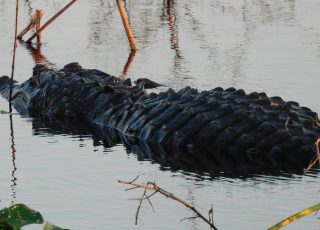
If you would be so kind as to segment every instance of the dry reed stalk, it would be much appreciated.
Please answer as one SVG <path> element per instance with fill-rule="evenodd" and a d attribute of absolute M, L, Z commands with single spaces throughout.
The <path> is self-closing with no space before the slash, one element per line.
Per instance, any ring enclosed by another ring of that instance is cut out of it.
<path fill-rule="evenodd" d="M 21 31 L 17 37 L 18 39 L 22 39 L 23 36 L 30 30 L 34 28 L 37 16 L 37 12 L 35 12 L 32 17 L 30 22 L 27 27 L 26 27 Z"/>
<path fill-rule="evenodd" d="M 35 27 L 37 32 L 40 28 L 40 24 L 41 18 L 42 18 L 44 14 L 43 10 L 36 10 L 36 11 L 33 15 L 30 22 L 27 27 L 22 30 L 17 37 L 18 39 L 22 39 L 22 38 L 27 32 Z M 41 34 L 39 34 L 37 38 L 38 39 L 38 43 L 41 43 Z"/>
<path fill-rule="evenodd" d="M 151 203 L 149 198 L 158 192 L 163 195 L 167 197 L 177 201 L 193 211 L 196 215 L 197 216 L 193 217 L 191 218 L 200 218 L 204 221 L 209 225 L 211 229 L 217 230 L 217 229 L 213 222 L 213 217 L 212 215 L 213 209 L 209 209 L 209 219 L 203 216 L 194 206 L 190 204 L 185 200 L 184 200 L 165 190 L 156 185 L 155 183 L 149 182 L 147 184 L 141 183 L 136 183 L 134 182 L 137 178 L 132 181 L 124 181 L 120 180 L 117 182 L 124 184 L 126 184 L 134 186 L 134 188 L 142 188 L 145 190 L 141 199 L 139 199 L 140 201 L 137 211 L 136 215 L 136 219 L 137 221 L 138 214 L 143 200 L 147 199 L 150 203 Z M 146 190 L 152 190 L 154 191 L 151 195 L 147 196 L 146 194 Z"/>
<path fill-rule="evenodd" d="M 132 50 L 136 51 L 137 49 L 135 41 L 133 36 L 132 31 L 127 18 L 126 15 L 125 10 L 121 2 L 121 0 L 117 0 L 117 4 L 120 15 L 126 32 L 130 45 Z"/>
<path fill-rule="evenodd" d="M 9 111 L 11 114 L 12 110 L 12 95 L 13 85 L 13 81 L 15 66 L 16 49 L 17 45 L 17 34 L 18 22 L 19 4 L 19 0 L 16 0 L 16 7 L 15 24 L 15 29 L 13 53 L 12 64 L 11 74 L 11 78 L 9 94 Z"/>
<path fill-rule="evenodd" d="M 51 18 L 33 35 L 25 42 L 30 43 L 31 43 L 31 42 L 35 37 L 40 36 L 38 35 L 42 33 L 41 32 L 45 29 L 55 20 L 63 13 L 73 4 L 78 0 L 73 0 L 71 1 L 63 8 Z"/>

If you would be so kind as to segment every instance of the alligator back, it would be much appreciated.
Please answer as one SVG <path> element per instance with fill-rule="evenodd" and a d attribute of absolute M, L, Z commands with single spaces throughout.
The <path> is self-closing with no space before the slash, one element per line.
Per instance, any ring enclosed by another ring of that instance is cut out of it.
<path fill-rule="evenodd" d="M 269 97 L 264 93 L 253 93 L 247 94 L 242 90 L 217 88 L 207 91 L 198 92 L 189 86 L 177 92 L 170 90 L 166 92 L 140 99 L 135 103 L 136 107 L 127 110 L 113 125 L 127 135 L 135 136 L 143 140 L 167 145 L 195 147 L 207 152 L 219 165 L 232 161 L 245 165 L 250 162 L 265 168 L 272 167 L 298 167 L 302 168 L 307 166 L 316 155 L 317 151 L 316 142 L 320 136 L 319 120 L 316 113 L 305 107 L 301 107 L 295 102 L 285 102 L 279 97 Z"/>
<path fill-rule="evenodd" d="M 212 90 L 199 92 L 195 89 L 188 87 L 176 92 L 171 89 L 160 93 L 146 93 L 143 87 L 143 81 L 133 87 L 129 79 L 124 80 L 114 77 L 100 71 L 83 69 L 78 64 L 72 63 L 58 71 L 50 70 L 43 66 L 36 66 L 32 77 L 21 85 L 15 85 L 14 101 L 25 104 L 26 109 L 31 116 L 58 117 L 85 121 L 103 130 L 113 129 L 118 131 L 129 140 L 166 146 L 177 146 L 187 148 L 189 153 L 197 152 L 222 166 L 233 163 L 241 168 L 245 168 L 250 164 L 262 168 L 306 168 L 312 160 L 317 157 L 318 146 L 315 144 L 320 137 L 320 123 L 317 114 L 306 107 L 302 107 L 296 102 L 285 102 L 279 97 L 269 97 L 264 93 L 253 92 L 247 95 L 242 89 L 238 90 L 234 88 L 223 89 L 219 87 Z"/>

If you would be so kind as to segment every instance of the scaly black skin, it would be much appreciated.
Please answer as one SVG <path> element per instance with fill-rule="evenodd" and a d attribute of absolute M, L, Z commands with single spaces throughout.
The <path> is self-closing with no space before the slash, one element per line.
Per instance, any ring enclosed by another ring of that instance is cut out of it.
<path fill-rule="evenodd" d="M 32 116 L 63 119 L 69 119 L 87 122 L 105 132 L 111 129 L 117 131 L 131 143 L 136 142 L 141 142 L 149 146 L 167 146 L 171 149 L 177 147 L 187 149 L 185 156 L 206 164 L 211 161 L 212 168 L 233 170 L 259 171 L 279 169 L 302 169 L 307 167 L 317 154 L 317 147 L 315 143 L 320 137 L 319 119 L 316 113 L 305 107 L 301 107 L 295 102 L 285 102 L 279 97 L 269 97 L 264 93 L 255 93 L 246 94 L 242 89 L 238 90 L 233 88 L 223 89 L 219 87 L 212 90 L 199 92 L 195 89 L 187 87 L 177 92 L 170 89 L 165 92 L 147 94 L 144 89 L 144 80 L 133 87 L 129 79 L 122 80 L 97 70 L 83 69 L 78 63 L 72 63 L 57 71 L 49 69 L 42 65 L 37 65 L 34 69 L 32 77 L 21 85 L 14 84 L 13 95 L 13 104 L 20 113 Z M 8 98 L 9 81 L 8 77 L 1 77 L 0 82 L 0 89 L 4 97 Z"/>

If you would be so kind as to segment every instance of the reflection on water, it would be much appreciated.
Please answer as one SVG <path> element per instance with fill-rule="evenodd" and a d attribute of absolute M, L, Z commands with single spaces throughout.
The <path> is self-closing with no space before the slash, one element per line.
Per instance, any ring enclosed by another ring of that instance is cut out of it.
<path fill-rule="evenodd" d="M 114 4 L 112 5 L 111 6 L 111 1 L 95 1 L 91 11 L 90 13 L 89 24 L 90 31 L 88 40 L 89 44 L 89 48 L 93 48 L 94 50 L 96 46 L 99 46 L 105 44 L 103 43 L 111 42 L 108 38 L 109 36 L 110 38 L 108 28 L 112 27 L 112 25 L 109 19 L 111 15 L 115 14 L 117 9 Z"/>
<path fill-rule="evenodd" d="M 16 189 L 15 189 L 17 185 L 17 179 L 15 176 L 16 170 L 17 172 L 16 161 L 16 150 L 15 143 L 14 132 L 13 121 L 12 114 L 9 115 L 10 121 L 10 130 L 11 144 L 10 148 L 11 147 L 12 165 L 12 174 L 11 172 L 12 177 L 11 182 L 12 182 L 11 186 L 12 192 L 12 199 L 11 203 L 13 204 L 15 200 L 16 196 Z"/>
<path fill-rule="evenodd" d="M 127 75 L 132 64 L 137 51 L 135 50 L 131 50 L 130 55 L 129 53 L 128 59 L 125 65 L 122 73 L 121 78 L 125 78 Z"/>
<path fill-rule="evenodd" d="M 42 54 L 42 43 L 34 45 L 29 43 L 25 43 L 25 42 L 21 40 L 20 43 L 23 46 L 28 50 L 35 64 L 43 64 L 48 66 L 49 67 L 55 67 L 55 64 L 50 62 L 45 55 Z"/>
<path fill-rule="evenodd" d="M 32 9 L 31 2 L 32 1 L 26 0 L 24 1 L 25 7 L 28 11 L 28 14 L 31 19 L 34 12 L 34 9 Z"/>
<path fill-rule="evenodd" d="M 168 24 L 170 32 L 170 38 L 171 48 L 174 50 L 175 54 L 174 59 L 174 63 L 175 71 L 181 67 L 181 64 L 180 59 L 182 59 L 182 57 L 179 45 L 178 31 L 176 17 L 176 13 L 174 7 L 174 0 L 167 0 L 167 7 L 166 5 L 167 11 L 167 16 Z"/>
<path fill-rule="evenodd" d="M 267 175 L 293 177 L 288 172 L 302 174 L 302 171 L 297 171 L 291 168 L 282 168 L 282 172 L 275 168 L 262 168 L 262 166 L 252 165 L 252 163 L 243 159 L 241 165 L 226 157 L 221 160 L 222 156 L 212 153 L 193 147 L 192 149 L 185 147 L 180 147 L 162 144 L 150 143 L 138 140 L 132 137 L 122 135 L 115 130 L 107 128 L 103 130 L 92 127 L 83 123 L 81 125 L 67 121 L 43 119 L 33 119 L 32 126 L 34 135 L 48 136 L 55 135 L 59 135 L 66 136 L 71 135 L 79 137 L 79 147 L 85 146 L 83 137 L 93 140 L 93 146 L 98 146 L 102 145 L 104 148 L 104 152 L 108 152 L 113 151 L 113 147 L 119 145 L 123 146 L 128 154 L 133 154 L 137 156 L 137 160 L 160 164 L 159 169 L 164 171 L 179 172 L 188 175 L 195 175 L 200 178 L 212 180 L 221 176 L 226 177 L 246 179 L 256 177 L 260 175 Z"/>
<path fill-rule="evenodd" d="M 159 169 L 161 170 L 174 172 L 179 171 L 186 174 L 195 173 L 200 177 L 209 177 L 214 176 L 222 170 L 218 167 L 212 167 L 215 163 L 204 156 L 201 158 L 193 156 L 193 154 L 203 154 L 194 149 L 192 153 L 185 149 L 176 148 L 174 149 L 168 146 L 153 144 L 153 145 L 135 140 L 126 139 L 125 137 L 113 130 L 109 130 L 107 129 L 102 132 L 84 124 L 72 124 L 61 121 L 35 119 L 32 122 L 33 131 L 34 135 L 48 136 L 53 135 L 70 135 L 78 137 L 79 147 L 84 147 L 83 138 L 81 137 L 91 138 L 93 141 L 93 146 L 98 146 L 102 145 L 104 148 L 104 152 L 108 152 L 112 151 L 113 147 L 120 144 L 125 147 L 127 153 L 134 154 L 137 156 L 137 160 L 142 161 L 147 161 L 159 164 Z"/>
<path fill-rule="evenodd" d="M 17 51 L 16 80 L 23 81 L 31 75 L 34 63 L 44 63 L 60 68 L 67 63 L 77 61 L 87 68 L 97 68 L 114 75 L 135 79 L 146 77 L 163 85 L 177 89 L 187 85 L 203 90 L 213 88 L 217 86 L 243 88 L 247 91 L 265 91 L 270 95 L 279 95 L 288 100 L 294 100 L 319 112 L 320 58 L 320 1 L 225 0 L 193 0 L 179 1 L 125 0 L 124 5 L 139 49 L 136 54 L 132 54 L 121 22 L 115 1 L 99 0 L 81 0 L 75 4 L 43 33 L 43 46 L 27 47 L 22 42 Z M 23 202 L 44 212 L 52 222 L 75 229 L 99 229 L 107 224 L 110 229 L 132 229 L 136 203 L 127 202 L 127 196 L 116 183 L 117 179 L 129 179 L 139 175 L 147 180 L 154 181 L 192 203 L 207 210 L 213 203 L 215 223 L 221 229 L 235 229 L 245 225 L 247 229 L 264 229 L 297 211 L 319 202 L 319 171 L 311 172 L 307 175 L 252 175 L 246 177 L 214 176 L 200 170 L 207 161 L 196 162 L 191 158 L 183 158 L 181 153 L 163 149 L 161 154 L 156 155 L 144 147 L 121 142 L 118 137 L 107 138 L 91 131 L 90 127 L 68 126 L 61 124 L 43 124 L 5 115 L 0 115 L 0 198 L 4 203 Z M 143 217 L 137 229 L 196 229 L 207 229 L 206 225 L 197 220 L 178 222 L 192 213 L 162 199 L 155 199 L 157 213 L 153 214 L 147 207 L 142 208 Z M 0 1 L 0 27 L 1 31 L 0 48 L 2 55 L 0 61 L 1 74 L 10 74 L 15 1 Z M 66 4 L 66 0 L 48 1 L 26 1 L 20 4 L 20 26 L 25 26 L 36 9 L 44 9 L 44 22 Z M 294 224 L 287 229 L 319 229 L 319 221 L 311 215 Z M 0 98 L 0 110 L 7 110 L 7 103 Z M 19 157 L 19 171 L 16 165 L 17 153 Z"/>

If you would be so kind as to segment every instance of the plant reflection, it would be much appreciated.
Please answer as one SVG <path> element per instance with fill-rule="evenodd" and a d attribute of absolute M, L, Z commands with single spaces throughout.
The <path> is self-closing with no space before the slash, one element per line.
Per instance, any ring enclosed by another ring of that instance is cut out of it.
<path fill-rule="evenodd" d="M 17 179 L 15 176 L 16 170 L 17 172 L 16 161 L 16 154 L 15 139 L 14 134 L 13 119 L 12 114 L 9 115 L 10 123 L 10 128 L 11 146 L 10 145 L 11 150 L 12 162 L 13 167 L 11 175 L 12 175 L 11 184 L 12 195 L 12 199 L 11 203 L 13 204 L 16 197 L 16 193 Z"/>
<path fill-rule="evenodd" d="M 31 44 L 27 43 L 22 40 L 20 40 L 20 44 L 25 47 L 30 54 L 36 65 L 37 64 L 44 64 L 48 66 L 49 67 L 55 67 L 55 64 L 49 61 L 46 56 L 42 54 L 42 44 L 37 44 L 34 48 L 33 44 Z"/>
<path fill-rule="evenodd" d="M 194 194 L 195 188 L 196 190 L 195 181 L 193 180 L 186 182 L 187 195 L 187 199 L 190 204 L 195 207 L 198 208 L 196 205 L 196 198 Z M 195 218 L 191 218 L 190 220 L 192 223 L 190 227 L 191 230 L 198 230 L 199 228 L 198 229 L 197 219 Z"/>
<path fill-rule="evenodd" d="M 117 8 L 109 1 L 108 2 L 102 1 L 94 1 L 96 2 L 92 2 L 93 6 L 92 10 L 90 13 L 88 24 L 89 24 L 89 30 L 88 47 L 91 48 L 98 49 L 98 45 L 101 50 L 101 45 L 109 44 L 112 37 L 109 36 L 110 32 L 110 29 L 112 29 L 114 25 L 112 25 L 111 16 L 116 12 Z"/>
<path fill-rule="evenodd" d="M 33 12 L 33 10 L 31 4 L 32 3 L 28 0 L 25 0 L 24 2 L 25 6 L 28 10 L 28 14 L 31 19 Z"/>
<path fill-rule="evenodd" d="M 170 34 L 170 44 L 171 48 L 174 52 L 173 64 L 174 66 L 173 74 L 177 77 L 181 77 L 181 60 L 183 59 L 179 43 L 179 36 L 178 32 L 177 19 L 174 0 L 167 0 L 167 1 L 163 3 L 163 7 L 166 8 L 167 19 L 167 23 L 169 28 Z M 164 9 L 163 12 L 165 11 Z"/>
<path fill-rule="evenodd" d="M 133 50 L 131 50 L 131 51 L 128 58 L 123 70 L 122 75 L 121 73 L 121 78 L 123 78 L 124 79 L 127 75 L 132 64 L 137 51 Z"/>
<path fill-rule="evenodd" d="M 178 32 L 176 21 L 176 14 L 174 6 L 174 0 L 167 0 L 167 16 L 168 24 L 170 32 L 170 39 L 171 47 L 175 52 L 175 64 L 176 66 L 180 66 L 179 60 L 180 60 L 182 56 L 181 55 L 179 43 Z"/>
<path fill-rule="evenodd" d="M 128 8 L 128 5 L 126 0 L 123 0 L 123 5 L 126 12 L 127 17 L 129 24 L 131 24 L 130 19 L 130 12 Z"/>

